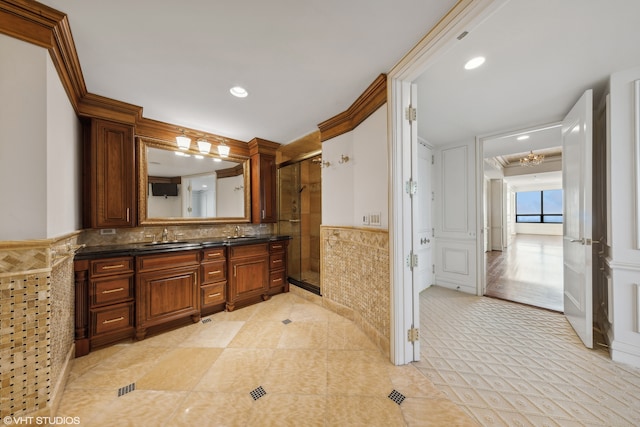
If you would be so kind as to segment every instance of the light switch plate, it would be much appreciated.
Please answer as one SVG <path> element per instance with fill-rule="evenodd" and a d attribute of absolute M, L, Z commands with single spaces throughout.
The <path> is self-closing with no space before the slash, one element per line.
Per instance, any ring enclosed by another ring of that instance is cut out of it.
<path fill-rule="evenodd" d="M 369 214 L 364 214 L 362 217 L 362 224 L 365 225 L 369 225 L 370 221 L 370 219 Z"/>

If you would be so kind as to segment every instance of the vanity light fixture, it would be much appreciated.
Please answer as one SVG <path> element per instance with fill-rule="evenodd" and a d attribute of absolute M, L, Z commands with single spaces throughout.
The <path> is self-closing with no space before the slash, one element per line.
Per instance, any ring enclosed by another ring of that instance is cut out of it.
<path fill-rule="evenodd" d="M 187 150 L 190 148 L 191 140 L 191 139 L 186 136 L 184 130 L 182 130 L 182 134 L 181 135 L 176 137 L 176 141 L 179 149 L 183 150 Z"/>
<path fill-rule="evenodd" d="M 230 93 L 234 96 L 240 98 L 244 98 L 248 96 L 248 92 L 243 87 L 239 86 L 235 86 L 230 89 Z"/>
<path fill-rule="evenodd" d="M 211 143 L 203 139 L 199 139 L 197 142 L 200 153 L 205 154 L 209 154 L 210 152 L 211 147 Z"/>
<path fill-rule="evenodd" d="M 228 157 L 230 151 L 230 147 L 225 144 L 223 140 L 219 146 L 218 144 L 218 152 L 221 157 Z"/>
<path fill-rule="evenodd" d="M 471 70 L 480 67 L 485 61 L 485 57 L 479 56 L 474 58 L 473 58 L 466 62 L 464 66 L 465 70 Z"/>

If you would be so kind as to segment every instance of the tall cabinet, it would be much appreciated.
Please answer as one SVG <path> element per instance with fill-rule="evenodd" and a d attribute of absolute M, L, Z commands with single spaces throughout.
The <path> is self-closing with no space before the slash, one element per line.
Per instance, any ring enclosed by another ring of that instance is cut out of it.
<path fill-rule="evenodd" d="M 136 223 L 136 175 L 134 133 L 133 126 L 100 119 L 91 119 L 85 127 L 84 173 L 83 188 L 84 194 L 83 219 L 85 228 L 102 228 L 133 227 Z"/>
<path fill-rule="evenodd" d="M 280 144 L 258 138 L 254 138 L 248 143 L 251 162 L 251 178 L 252 194 L 251 198 L 252 212 L 252 222 L 256 224 L 265 223 L 273 223 L 277 222 L 276 178 L 276 151 Z"/>

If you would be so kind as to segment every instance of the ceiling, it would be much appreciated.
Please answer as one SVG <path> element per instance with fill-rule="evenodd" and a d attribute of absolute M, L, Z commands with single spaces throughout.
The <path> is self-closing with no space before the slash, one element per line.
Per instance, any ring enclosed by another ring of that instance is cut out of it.
<path fill-rule="evenodd" d="M 285 144 L 316 130 L 318 124 L 346 110 L 381 73 L 387 73 L 455 4 L 457 0 L 336 0 L 310 1 L 282 0 L 188 0 L 159 2 L 155 0 L 82 0 L 39 0 L 45 4 L 67 14 L 87 89 L 92 93 L 143 107 L 144 117 L 245 141 L 258 137 Z M 232 96 L 228 90 L 237 84 L 247 88 L 250 96 L 240 99 Z"/>
<path fill-rule="evenodd" d="M 591 88 L 596 90 L 595 103 L 605 86 L 607 78 L 611 73 L 640 65 L 640 27 L 637 20 L 640 15 L 640 0 L 510 0 L 475 28 L 470 28 L 467 36 L 456 42 L 426 69 L 416 82 L 418 86 L 418 135 L 434 146 L 472 140 L 477 136 L 499 135 L 499 138 L 485 138 L 485 157 L 522 152 L 561 145 L 559 128 L 539 132 L 529 140 L 518 145 L 512 145 L 520 130 L 529 130 L 538 125 L 561 121 L 584 91 Z M 486 57 L 485 65 L 467 72 L 463 67 L 467 60 L 478 55 Z"/>

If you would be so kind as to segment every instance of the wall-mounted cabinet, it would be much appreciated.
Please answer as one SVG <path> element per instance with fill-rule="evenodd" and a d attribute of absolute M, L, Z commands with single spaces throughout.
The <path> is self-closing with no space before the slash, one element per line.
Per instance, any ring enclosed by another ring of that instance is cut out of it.
<path fill-rule="evenodd" d="M 136 205 L 136 185 L 135 148 L 133 135 L 134 131 L 133 126 L 99 119 L 92 119 L 85 124 L 84 183 L 83 219 L 85 228 L 107 228 L 132 227 L 136 225 L 137 210 Z"/>
<path fill-rule="evenodd" d="M 251 184 L 252 190 L 251 194 L 252 214 L 252 223 L 273 223 L 277 222 L 277 201 L 276 197 L 277 193 L 276 182 L 276 151 L 280 144 L 257 138 L 255 138 L 249 142 L 249 149 L 251 161 Z"/>

